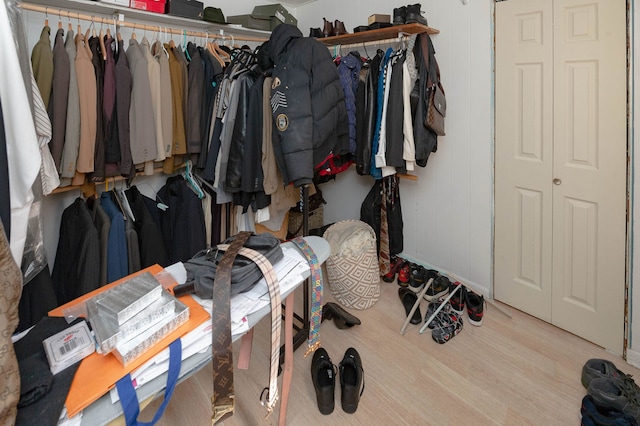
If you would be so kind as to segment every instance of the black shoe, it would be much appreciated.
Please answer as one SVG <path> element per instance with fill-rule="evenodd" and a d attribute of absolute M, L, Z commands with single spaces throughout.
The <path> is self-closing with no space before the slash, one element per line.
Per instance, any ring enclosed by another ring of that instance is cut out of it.
<path fill-rule="evenodd" d="M 327 320 L 333 319 L 336 327 L 340 329 L 344 329 L 349 328 L 355 325 L 360 325 L 361 321 L 356 317 L 348 312 L 336 303 L 330 302 L 326 302 L 322 309 L 322 321 Z"/>
<path fill-rule="evenodd" d="M 424 295 L 424 299 L 428 301 L 446 296 L 449 292 L 450 285 L 450 281 L 445 275 L 441 275 L 436 277 Z"/>
<path fill-rule="evenodd" d="M 341 402 L 343 411 L 347 413 L 354 413 L 357 409 L 360 398 L 364 390 L 364 372 L 359 354 L 354 348 L 348 348 L 339 366 L 340 373 L 341 393 Z"/>
<path fill-rule="evenodd" d="M 310 30 L 309 37 L 318 38 L 322 38 L 323 36 L 322 30 L 318 27 L 319 28 L 310 28 Z"/>
<path fill-rule="evenodd" d="M 325 415 L 332 413 L 334 409 L 335 376 L 336 370 L 325 349 L 321 347 L 317 349 L 314 353 L 311 366 L 311 373 L 317 400 L 317 404 L 320 412 Z"/>
<path fill-rule="evenodd" d="M 401 286 L 398 290 L 398 294 L 405 310 L 405 317 L 409 315 L 414 305 L 417 300 L 417 296 L 414 292 L 409 289 Z M 419 307 L 418 307 L 412 316 L 410 320 L 410 324 L 419 324 L 422 322 L 422 318 Z"/>
<path fill-rule="evenodd" d="M 394 8 L 393 11 L 393 25 L 400 25 L 405 24 L 406 18 L 406 6 L 402 6 L 399 8 Z"/>
<path fill-rule="evenodd" d="M 413 23 L 418 23 L 423 25 L 428 26 L 427 19 L 422 16 L 421 8 L 421 4 L 410 5 L 406 6 L 406 24 Z"/>

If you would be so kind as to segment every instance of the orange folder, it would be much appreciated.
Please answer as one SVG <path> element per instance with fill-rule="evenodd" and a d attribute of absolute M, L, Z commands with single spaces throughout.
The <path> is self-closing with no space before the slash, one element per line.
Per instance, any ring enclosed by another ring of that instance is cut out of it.
<path fill-rule="evenodd" d="M 125 367 L 117 360 L 113 354 L 101 355 L 96 352 L 82 360 L 71 385 L 66 401 L 68 416 L 72 417 L 97 400 L 112 388 L 118 380 L 139 367 L 167 347 L 172 342 L 198 326 L 209 318 L 208 314 L 194 299 L 187 295 L 178 299 L 190 308 L 190 314 L 188 322 L 179 327 L 140 357 Z M 63 310 L 67 308 L 78 304 L 118 284 L 144 272 L 149 272 L 155 276 L 164 269 L 158 265 L 153 265 L 82 296 L 49 312 L 49 316 L 63 316 Z"/>

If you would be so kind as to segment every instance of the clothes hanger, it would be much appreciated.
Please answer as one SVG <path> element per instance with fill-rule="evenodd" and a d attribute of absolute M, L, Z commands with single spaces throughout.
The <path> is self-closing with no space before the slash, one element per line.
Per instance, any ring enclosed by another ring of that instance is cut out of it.
<path fill-rule="evenodd" d="M 61 11 L 60 9 L 58 10 L 59 14 L 58 29 L 62 29 L 63 26 L 61 16 Z"/>
<path fill-rule="evenodd" d="M 103 61 L 106 61 L 107 57 L 106 47 L 104 41 L 104 35 L 103 24 L 101 20 L 101 25 L 99 33 L 99 42 L 100 48 L 102 55 Z"/>
<path fill-rule="evenodd" d="M 133 29 L 131 37 L 133 40 L 137 40 L 136 31 L 135 33 L 136 29 L 136 25 L 137 24 L 133 23 Z"/>
<path fill-rule="evenodd" d="M 47 27 L 49 26 L 48 13 L 48 7 L 45 7 L 45 15 L 44 26 Z"/>
<path fill-rule="evenodd" d="M 200 199 L 204 198 L 204 194 L 202 190 L 198 184 L 193 176 L 192 171 L 192 165 L 191 160 L 186 160 L 185 165 L 185 171 L 183 172 L 183 176 L 188 185 L 194 192 L 198 197 Z"/>

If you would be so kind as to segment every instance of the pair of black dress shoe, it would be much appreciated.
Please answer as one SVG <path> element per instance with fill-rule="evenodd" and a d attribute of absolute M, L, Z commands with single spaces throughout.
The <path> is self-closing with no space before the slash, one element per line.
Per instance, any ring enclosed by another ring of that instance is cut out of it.
<path fill-rule="evenodd" d="M 319 410 L 322 414 L 326 415 L 333 412 L 335 403 L 335 384 L 337 371 L 340 376 L 341 398 L 341 405 L 343 410 L 347 413 L 354 413 L 357 409 L 360 398 L 364 390 L 364 371 L 362 365 L 361 359 L 356 349 L 351 347 L 347 349 L 342 360 L 337 368 L 332 362 L 327 352 L 324 348 L 318 348 L 314 353 L 311 365 L 311 373 Z"/>

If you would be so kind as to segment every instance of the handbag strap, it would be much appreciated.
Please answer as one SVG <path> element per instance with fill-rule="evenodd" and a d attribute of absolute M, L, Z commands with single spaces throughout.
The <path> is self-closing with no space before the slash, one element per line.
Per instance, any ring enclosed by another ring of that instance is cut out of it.
<path fill-rule="evenodd" d="M 137 419 L 140 412 L 139 401 L 131 380 L 130 374 L 127 373 L 125 376 L 116 382 L 116 386 L 125 418 L 126 426 L 150 426 L 155 425 L 162 416 L 170 400 L 178 380 L 181 365 L 182 351 L 181 339 L 178 338 L 168 346 L 170 351 L 167 384 L 163 401 L 156 412 L 151 422 L 139 422 Z"/>
<path fill-rule="evenodd" d="M 320 263 L 314 251 L 302 237 L 296 237 L 290 241 L 298 246 L 307 260 L 310 266 L 311 279 L 312 283 L 311 300 L 311 310 L 308 343 L 308 348 L 304 356 L 314 352 L 320 346 L 319 333 L 322 316 L 323 283 L 322 270 Z"/>
<path fill-rule="evenodd" d="M 279 397 L 277 383 L 279 359 L 281 331 L 281 315 L 282 313 L 280 289 L 278 280 L 272 265 L 266 257 L 260 253 L 252 249 L 243 246 L 239 251 L 239 254 L 253 261 L 260 269 L 266 281 L 270 297 L 271 311 L 271 358 L 270 363 L 269 386 L 264 389 L 260 397 L 267 400 L 262 402 L 267 408 L 267 416 L 271 414 Z M 224 251 L 231 250 L 231 245 L 217 245 L 218 249 Z"/>
<path fill-rule="evenodd" d="M 230 300 L 231 272 L 235 258 L 242 247 L 251 234 L 250 232 L 240 232 L 235 237 L 222 257 L 217 269 L 213 287 L 212 310 L 212 356 L 213 378 L 213 395 L 211 400 L 212 410 L 212 425 L 232 415 L 235 409 L 235 399 L 233 377 L 233 359 L 230 320 Z"/>
<path fill-rule="evenodd" d="M 427 33 L 424 33 L 419 36 L 421 47 L 423 60 L 425 64 L 427 72 L 427 89 L 433 88 L 437 85 L 440 85 L 440 73 L 439 66 L 435 57 L 432 41 Z M 430 60 L 433 60 L 435 67 L 437 79 L 435 83 L 431 80 L 432 73 L 430 67 Z M 444 94 L 444 90 L 441 86 L 441 89 Z"/>

